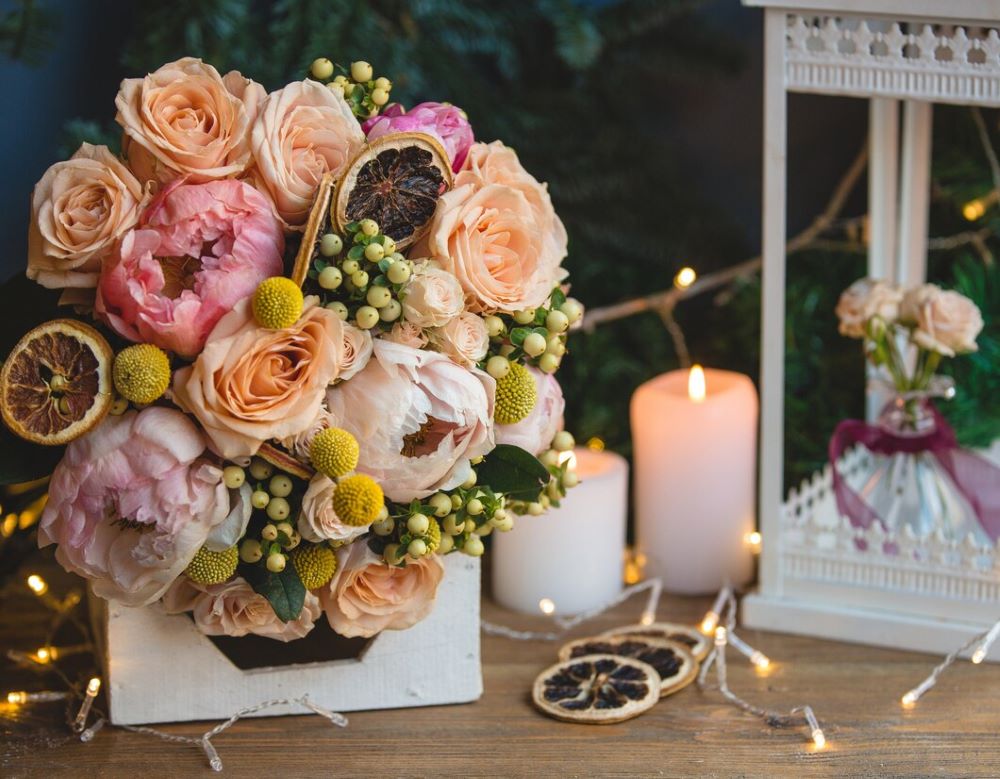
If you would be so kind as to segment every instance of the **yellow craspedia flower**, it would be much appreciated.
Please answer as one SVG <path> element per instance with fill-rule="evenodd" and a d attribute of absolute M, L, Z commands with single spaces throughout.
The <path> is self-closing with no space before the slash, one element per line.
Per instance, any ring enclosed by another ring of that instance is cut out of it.
<path fill-rule="evenodd" d="M 436 519 L 429 517 L 429 522 L 428 529 L 423 537 L 427 547 L 427 554 L 432 554 L 439 548 L 441 540 L 441 529 Z"/>
<path fill-rule="evenodd" d="M 113 383 L 118 393 L 127 400 L 141 404 L 149 404 L 160 398 L 168 388 L 171 376 L 169 359 L 164 351 L 151 344 L 137 344 L 124 349 L 114 358 L 113 371 Z"/>
<path fill-rule="evenodd" d="M 253 296 L 252 303 L 254 318 L 260 326 L 271 329 L 282 329 L 292 326 L 301 317 L 304 301 L 302 290 L 291 279 L 279 276 L 269 278 L 260 283 Z"/>
<path fill-rule="evenodd" d="M 371 524 L 378 516 L 384 504 L 384 497 L 381 487 L 369 476 L 358 474 L 343 479 L 339 482 L 332 499 L 333 507 L 338 518 L 347 525 L 358 527 Z"/>
<path fill-rule="evenodd" d="M 221 552 L 213 552 L 204 547 L 200 549 L 184 572 L 190 580 L 198 584 L 209 585 L 222 583 L 226 581 L 235 573 L 239 559 L 239 552 L 238 547 L 234 546 Z"/>
<path fill-rule="evenodd" d="M 526 368 L 520 363 L 512 362 L 508 373 L 502 378 L 497 380 L 494 419 L 498 424 L 514 424 L 525 418 L 533 409 L 537 400 L 537 390 L 534 379 Z"/>
<path fill-rule="evenodd" d="M 305 588 L 311 590 L 321 587 L 330 582 L 336 570 L 337 562 L 334 552 L 326 545 L 302 544 L 291 551 L 290 555 L 296 571 Z"/>
<path fill-rule="evenodd" d="M 331 478 L 339 478 L 354 470 L 357 466 L 360 452 L 358 442 L 352 434 L 342 429 L 336 428 L 329 428 L 320 431 L 314 437 L 310 447 L 310 459 L 314 468 L 321 473 Z"/>

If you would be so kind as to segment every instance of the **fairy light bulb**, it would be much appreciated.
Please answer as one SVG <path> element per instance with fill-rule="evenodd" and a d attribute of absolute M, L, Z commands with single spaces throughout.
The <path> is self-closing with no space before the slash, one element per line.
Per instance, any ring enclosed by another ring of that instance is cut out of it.
<path fill-rule="evenodd" d="M 47 593 L 49 588 L 47 583 L 39 574 L 33 574 L 28 576 L 26 581 L 28 586 L 36 596 L 42 597 Z"/>
<path fill-rule="evenodd" d="M 726 586 L 721 589 L 711 607 L 704 617 L 700 625 L 700 630 L 706 635 L 712 635 L 718 625 L 720 617 L 720 612 L 730 592 L 729 586 Z"/>
<path fill-rule="evenodd" d="M 756 554 L 760 552 L 762 540 L 761 534 L 757 531 L 753 531 L 745 534 L 744 539 L 745 544 L 750 547 L 752 552 Z"/>
<path fill-rule="evenodd" d="M 100 689 L 101 685 L 101 681 L 99 677 L 94 677 L 89 680 L 87 687 L 87 692 L 88 696 L 92 696 L 96 697 Z"/>
<path fill-rule="evenodd" d="M 640 624 L 644 626 L 648 626 L 653 624 L 655 620 L 655 616 L 652 612 L 644 611 L 640 618 Z"/>
<path fill-rule="evenodd" d="M 727 630 L 724 626 L 718 626 L 715 630 L 714 641 L 716 648 L 724 648 L 727 643 Z"/>
<path fill-rule="evenodd" d="M 686 289 L 692 285 L 697 279 L 697 272 L 692 268 L 688 266 L 685 266 L 678 271 L 674 278 L 674 286 L 679 289 Z"/>
<path fill-rule="evenodd" d="M 88 683 L 85 692 L 85 697 L 73 723 L 74 730 L 79 733 L 84 730 L 88 716 L 101 687 L 101 680 L 97 677 L 92 677 Z"/>
<path fill-rule="evenodd" d="M 918 693 L 914 690 L 910 690 L 901 697 L 901 702 L 904 707 L 910 707 L 914 706 L 917 701 L 919 697 Z"/>
<path fill-rule="evenodd" d="M 57 659 L 58 651 L 53 647 L 40 647 L 34 654 L 33 660 L 40 664 L 47 664 Z"/>
<path fill-rule="evenodd" d="M 544 615 L 552 615 L 555 611 L 555 602 L 548 598 L 542 598 L 539 602 L 539 608 Z"/>
<path fill-rule="evenodd" d="M 825 735 L 821 729 L 817 727 L 812 730 L 811 735 L 816 749 L 824 749 L 827 743 Z"/>
<path fill-rule="evenodd" d="M 971 657 L 971 662 L 975 664 L 980 664 L 985 660 L 987 653 L 987 649 L 981 645 L 979 648 L 977 648 Z"/>
<path fill-rule="evenodd" d="M 758 650 L 754 650 L 750 657 L 750 660 L 753 665 L 759 669 L 764 670 L 770 667 L 771 661 L 767 656 Z"/>
<path fill-rule="evenodd" d="M 12 691 L 7 693 L 7 703 L 13 705 L 17 705 L 26 703 L 28 699 L 28 693 L 23 691 Z"/>

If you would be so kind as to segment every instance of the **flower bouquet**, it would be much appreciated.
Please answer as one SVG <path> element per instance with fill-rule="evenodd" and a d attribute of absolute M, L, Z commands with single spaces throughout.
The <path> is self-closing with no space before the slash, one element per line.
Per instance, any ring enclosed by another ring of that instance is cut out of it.
<path fill-rule="evenodd" d="M 976 304 L 959 293 L 927 284 L 904 290 L 883 281 L 862 278 L 842 293 L 836 309 L 841 334 L 863 340 L 866 357 L 876 371 L 873 386 L 890 397 L 874 425 L 856 419 L 840 422 L 828 446 L 838 510 L 856 526 L 866 528 L 878 521 L 887 532 L 909 531 L 919 539 L 936 532 L 948 541 L 964 541 L 969 535 L 978 546 L 993 546 L 1000 535 L 1000 471 L 984 459 L 958 446 L 954 432 L 932 403 L 932 398 L 951 398 L 956 391 L 951 378 L 935 374 L 943 358 L 976 351 L 976 339 L 984 324 Z M 848 447 L 861 445 L 872 453 L 872 468 L 857 485 L 849 485 L 838 471 L 837 463 Z"/>
<path fill-rule="evenodd" d="M 338 75 L 326 58 L 312 63 L 311 76 L 270 93 L 236 71 L 221 75 L 212 65 L 187 57 L 122 84 L 115 100 L 123 153 L 88 144 L 46 171 L 33 192 L 28 277 L 59 292 L 67 314 L 25 334 L 0 372 L 0 409 L 8 429 L 37 446 L 66 447 L 52 477 L 37 536 L 66 569 L 88 579 L 95 595 L 131 607 L 161 602 L 167 613 L 190 613 L 198 630 L 209 636 L 260 636 L 286 642 L 308 635 L 322 617 L 340 637 L 363 637 L 411 627 L 431 613 L 448 554 L 483 555 L 483 536 L 511 529 L 517 513 L 541 513 L 577 481 L 564 453 L 574 441 L 562 428 L 563 399 L 555 374 L 583 308 L 565 295 L 567 236 L 545 189 L 501 142 L 477 143 L 465 113 L 450 104 L 390 105 L 391 83 L 360 61 Z"/>

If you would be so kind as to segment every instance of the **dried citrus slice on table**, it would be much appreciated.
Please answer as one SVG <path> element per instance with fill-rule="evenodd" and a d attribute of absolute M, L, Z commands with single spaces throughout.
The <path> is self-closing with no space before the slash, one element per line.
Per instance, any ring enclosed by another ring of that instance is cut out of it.
<path fill-rule="evenodd" d="M 91 326 L 73 320 L 60 319 L 47 322 L 28 332 L 14 347 L 0 371 L 0 413 L 7 427 L 18 436 L 35 443 L 47 445 L 61 445 L 80 437 L 93 428 L 107 414 L 112 402 L 112 349 L 103 336 Z"/>
<path fill-rule="evenodd" d="M 646 663 L 630 658 L 604 654 L 595 654 L 564 661 L 550 667 L 537 677 L 533 687 L 533 701 L 542 712 L 557 719 L 588 724 L 612 724 L 630 719 L 648 710 L 659 700 L 661 681 L 655 669 Z"/>
<path fill-rule="evenodd" d="M 689 649 L 697 661 L 701 662 L 708 654 L 711 648 L 711 640 L 695 627 L 686 624 L 667 622 L 658 622 L 648 625 L 627 625 L 601 633 L 602 637 L 630 635 L 664 639 L 682 644 Z"/>
<path fill-rule="evenodd" d="M 434 213 L 438 199 L 452 184 L 452 171 L 447 153 L 433 137 L 420 133 L 398 133 L 380 137 L 365 147 L 348 166 L 338 184 L 331 208 L 333 224 L 342 232 L 348 223 L 370 218 L 378 224 L 381 232 L 394 240 L 398 251 L 402 251 L 424 233 Z"/>
<path fill-rule="evenodd" d="M 583 638 L 568 643 L 560 649 L 559 658 L 565 661 L 588 655 L 612 655 L 639 660 L 653 667 L 661 679 L 660 698 L 680 690 L 694 680 L 698 669 L 698 664 L 691 652 L 681 644 L 663 639 L 629 635 L 628 636 Z"/>

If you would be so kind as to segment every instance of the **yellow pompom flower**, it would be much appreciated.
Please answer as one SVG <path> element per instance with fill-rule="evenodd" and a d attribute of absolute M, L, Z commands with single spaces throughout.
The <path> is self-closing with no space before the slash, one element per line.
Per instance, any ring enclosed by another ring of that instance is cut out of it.
<path fill-rule="evenodd" d="M 441 541 L 441 529 L 436 519 L 429 517 L 429 522 L 428 529 L 423 537 L 427 547 L 427 554 L 433 554 L 439 548 Z"/>
<path fill-rule="evenodd" d="M 514 424 L 525 418 L 533 409 L 537 401 L 537 390 L 534 379 L 523 364 L 511 362 L 509 373 L 497 381 L 494 419 L 499 424 Z"/>
<path fill-rule="evenodd" d="M 239 559 L 239 548 L 234 546 L 221 552 L 213 552 L 204 547 L 199 550 L 184 572 L 192 582 L 204 585 L 220 584 L 226 581 L 235 573 Z"/>
<path fill-rule="evenodd" d="M 290 555 L 296 571 L 305 588 L 312 591 L 329 583 L 336 571 L 337 561 L 334 552 L 326 545 L 303 544 L 291 551 Z"/>
<path fill-rule="evenodd" d="M 332 499 L 333 508 L 338 518 L 347 525 L 358 527 L 369 525 L 376 520 L 384 504 L 384 497 L 381 487 L 369 476 L 358 474 L 343 479 L 339 482 Z"/>
<path fill-rule="evenodd" d="M 354 470 L 357 466 L 360 453 L 358 441 L 350 432 L 338 428 L 330 428 L 319 431 L 314 437 L 310 446 L 310 459 L 314 468 L 321 473 L 332 479 L 341 477 Z"/>
<path fill-rule="evenodd" d="M 113 366 L 113 382 L 118 393 L 128 401 L 141 404 L 149 404 L 160 398 L 168 388 L 171 376 L 169 359 L 164 351 L 151 344 L 137 344 L 123 349 L 115 358 Z"/>
<path fill-rule="evenodd" d="M 254 318 L 260 326 L 271 329 L 282 329 L 292 326 L 298 320 L 302 313 L 304 302 L 302 289 L 289 278 L 277 276 L 269 278 L 260 283 L 253 296 L 252 307 Z"/>

